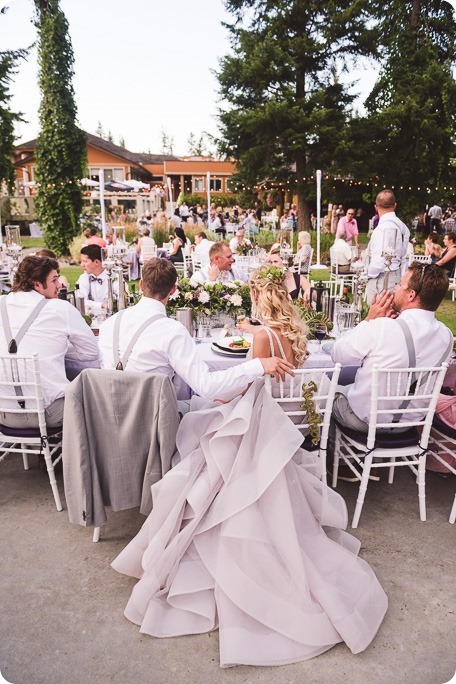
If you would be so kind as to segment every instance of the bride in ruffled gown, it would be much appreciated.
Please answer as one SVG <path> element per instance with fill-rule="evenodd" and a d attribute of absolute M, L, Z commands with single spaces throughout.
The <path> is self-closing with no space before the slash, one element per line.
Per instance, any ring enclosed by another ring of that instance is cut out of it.
<path fill-rule="evenodd" d="M 367 647 L 377 632 L 387 608 L 387 598 L 370 566 L 357 556 L 360 544 L 355 538 L 343 531 L 347 524 L 345 500 L 318 480 L 319 466 L 317 457 L 301 449 L 302 435 L 274 400 L 265 391 L 259 380 L 243 395 L 228 403 L 189 413 L 183 418 L 177 436 L 177 446 L 182 460 L 152 488 L 154 508 L 138 534 L 112 563 L 115 570 L 139 579 L 124 611 L 127 618 L 140 626 L 140 631 L 158 637 L 203 633 L 219 628 L 220 666 L 247 665 L 279 665 L 312 658 L 342 641 L 356 654 Z M 297 366 L 305 353 L 300 325 L 293 313 L 279 277 L 265 275 L 272 269 L 262 268 L 255 275 L 250 286 L 258 309 L 264 294 L 268 304 L 261 320 L 277 333 L 285 355 L 292 354 Z M 264 331 L 255 336 L 255 357 L 262 346 L 278 342 Z M 268 317 L 275 295 L 284 299 L 281 312 Z"/>

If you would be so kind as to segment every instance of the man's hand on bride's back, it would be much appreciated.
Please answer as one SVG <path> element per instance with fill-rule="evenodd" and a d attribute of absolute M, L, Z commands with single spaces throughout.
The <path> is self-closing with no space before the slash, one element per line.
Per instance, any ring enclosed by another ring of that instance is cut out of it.
<path fill-rule="evenodd" d="M 280 376 L 281 380 L 285 380 L 286 373 L 292 376 L 295 375 L 294 371 L 295 369 L 293 365 L 286 360 L 275 356 L 274 357 L 264 358 L 260 358 L 265 374 L 269 374 L 275 377 L 278 382 Z"/>

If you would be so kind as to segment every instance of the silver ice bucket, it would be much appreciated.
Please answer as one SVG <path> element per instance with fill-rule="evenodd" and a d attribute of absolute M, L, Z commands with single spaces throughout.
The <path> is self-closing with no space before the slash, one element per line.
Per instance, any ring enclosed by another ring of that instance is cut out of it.
<path fill-rule="evenodd" d="M 176 311 L 176 320 L 183 324 L 186 329 L 188 330 L 189 334 L 193 337 L 194 333 L 194 329 L 193 314 L 192 309 L 185 307 L 183 308 L 178 308 Z"/>

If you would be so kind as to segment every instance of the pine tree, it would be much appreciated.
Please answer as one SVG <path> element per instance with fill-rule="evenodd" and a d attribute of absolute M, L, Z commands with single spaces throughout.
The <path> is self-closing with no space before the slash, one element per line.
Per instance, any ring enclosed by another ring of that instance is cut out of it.
<path fill-rule="evenodd" d="M 366 130 L 370 131 L 371 147 L 376 150 L 378 174 L 386 185 L 393 186 L 401 204 L 410 216 L 423 207 L 426 202 L 440 201 L 445 195 L 443 186 L 454 184 L 456 147 L 456 84 L 452 72 L 456 59 L 456 20 L 448 3 L 431 0 L 390 0 L 372 6 L 379 22 L 378 42 L 383 59 L 379 77 L 366 102 L 369 114 Z"/>
<path fill-rule="evenodd" d="M 18 60 L 26 56 L 28 50 L 18 50 L 14 51 L 0 52 L 0 187 L 4 181 L 10 191 L 14 187 L 15 175 L 12 159 L 12 153 L 15 141 L 14 126 L 16 122 L 23 121 L 21 114 L 12 112 L 9 106 L 9 102 L 11 98 L 11 94 L 9 90 L 13 74 L 15 73 Z"/>
<path fill-rule="evenodd" d="M 318 167 L 328 172 L 340 168 L 346 161 L 344 134 L 350 104 L 353 99 L 334 75 L 335 68 L 342 66 L 345 55 L 368 54 L 374 49 L 370 33 L 364 24 L 366 14 L 362 1 L 341 0 L 225 0 L 225 6 L 234 16 L 234 23 L 226 25 L 230 32 L 232 54 L 222 59 L 218 77 L 221 98 L 230 105 L 219 112 L 222 131 L 219 152 L 237 159 L 239 180 L 251 185 L 260 180 L 281 181 L 298 194 L 299 229 L 310 225 L 307 201 L 314 196 L 315 181 L 307 181 Z"/>
<path fill-rule="evenodd" d="M 97 127 L 96 131 L 96 135 L 100 138 L 104 139 L 105 136 L 103 128 L 101 121 L 99 121 Z"/>
<path fill-rule="evenodd" d="M 36 24 L 39 36 L 38 55 L 41 101 L 39 110 L 40 132 L 37 140 L 36 157 L 36 178 L 38 186 L 38 193 L 35 206 L 40 224 L 44 230 L 46 245 L 60 255 L 67 254 L 70 242 L 79 232 L 82 207 L 82 192 L 79 180 L 86 174 L 87 162 L 87 143 L 85 133 L 78 128 L 76 120 L 77 112 L 72 84 L 74 57 L 66 18 L 59 5 L 59 0 L 35 0 L 36 12 Z"/>

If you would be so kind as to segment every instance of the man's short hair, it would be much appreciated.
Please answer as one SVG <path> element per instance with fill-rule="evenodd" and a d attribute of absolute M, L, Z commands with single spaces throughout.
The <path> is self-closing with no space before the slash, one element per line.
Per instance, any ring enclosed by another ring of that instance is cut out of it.
<path fill-rule="evenodd" d="M 202 231 L 198 233 L 197 232 L 196 237 L 199 237 L 203 239 L 207 239 L 207 236 L 205 232 L 203 231 Z"/>
<path fill-rule="evenodd" d="M 150 236 L 150 229 L 147 227 L 146 227 L 142 229 L 142 235 L 145 236 Z"/>
<path fill-rule="evenodd" d="M 170 293 L 177 280 L 178 274 L 172 262 L 164 258 L 159 258 L 153 257 L 145 262 L 142 271 L 142 287 L 145 296 L 155 299 L 164 300 Z"/>
<path fill-rule="evenodd" d="M 81 255 L 85 255 L 92 261 L 98 260 L 102 262 L 102 256 L 101 247 L 98 245 L 93 244 L 82 247 L 81 251 Z"/>
<path fill-rule="evenodd" d="M 420 301 L 421 308 L 430 311 L 436 311 L 447 293 L 449 285 L 448 271 L 434 264 L 424 264 L 415 261 L 411 263 L 408 270 L 412 272 L 408 285 L 409 289 L 414 290 Z"/>
<path fill-rule="evenodd" d="M 378 193 L 376 199 L 376 203 L 380 208 L 385 209 L 393 209 L 396 204 L 395 194 L 390 190 L 386 189 Z"/>
<path fill-rule="evenodd" d="M 222 256 L 226 248 L 230 246 L 227 243 L 223 241 L 218 241 L 220 242 L 215 242 L 211 247 L 209 251 L 209 256 L 211 262 L 216 256 Z"/>
<path fill-rule="evenodd" d="M 448 239 L 454 243 L 456 243 L 456 233 L 452 231 L 448 231 L 444 234 L 447 238 Z"/>
<path fill-rule="evenodd" d="M 35 255 L 41 258 L 45 257 L 57 260 L 57 256 L 52 250 L 45 248 L 43 248 L 36 252 Z"/>
<path fill-rule="evenodd" d="M 98 236 L 98 229 L 95 227 L 93 227 L 89 229 L 89 234 L 91 237 L 94 236 Z"/>
<path fill-rule="evenodd" d="M 28 256 L 23 259 L 19 265 L 15 273 L 12 291 L 17 292 L 23 291 L 28 292 L 34 290 L 34 283 L 39 282 L 44 286 L 49 275 L 54 270 L 58 271 L 59 267 L 58 262 L 54 259 L 46 257 L 40 257 L 36 256 Z"/>

